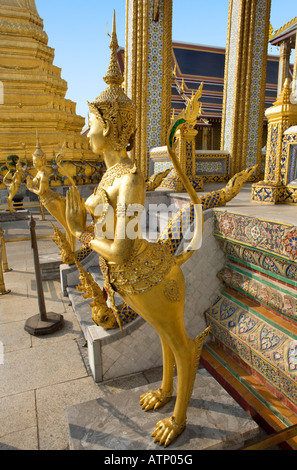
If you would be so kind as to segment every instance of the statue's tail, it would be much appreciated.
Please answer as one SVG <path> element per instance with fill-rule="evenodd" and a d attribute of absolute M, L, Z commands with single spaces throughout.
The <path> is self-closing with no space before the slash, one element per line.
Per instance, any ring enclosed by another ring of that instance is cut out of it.
<path fill-rule="evenodd" d="M 186 109 L 175 118 L 170 127 L 167 139 L 167 144 L 168 152 L 174 167 L 183 184 L 191 199 L 194 209 L 194 213 L 195 227 L 193 237 L 189 246 L 180 254 L 176 256 L 176 260 L 177 264 L 181 265 L 191 257 L 197 249 L 199 249 L 201 245 L 203 228 L 203 209 L 198 197 L 189 179 L 182 169 L 180 165 L 174 149 L 174 137 L 178 129 L 182 126 L 194 126 L 197 120 L 197 118 L 201 113 L 201 103 L 198 102 L 202 94 L 203 84 L 201 84 L 195 96 L 193 96 L 189 101 Z"/>
<path fill-rule="evenodd" d="M 178 212 L 169 223 L 160 236 L 158 241 L 163 244 L 167 243 L 170 247 L 172 253 L 175 253 L 182 240 L 175 240 L 169 236 L 169 232 L 173 235 L 174 229 L 180 233 L 184 216 L 187 212 L 185 219 L 190 219 L 190 223 L 195 222 L 194 233 L 191 242 L 184 251 L 174 257 L 178 265 L 182 265 L 194 254 L 195 250 L 199 249 L 202 243 L 203 221 L 203 211 L 215 207 L 223 206 L 237 195 L 244 184 L 255 170 L 257 165 L 246 169 L 233 176 L 224 188 L 202 195 L 198 197 L 186 174 L 184 174 L 174 150 L 174 136 L 176 132 L 181 126 L 190 125 L 194 125 L 199 115 L 201 105 L 198 101 L 202 93 L 202 84 L 194 97 L 190 100 L 186 109 L 174 119 L 169 130 L 167 144 L 168 152 L 177 173 L 191 198 L 191 202 L 178 211 Z"/>

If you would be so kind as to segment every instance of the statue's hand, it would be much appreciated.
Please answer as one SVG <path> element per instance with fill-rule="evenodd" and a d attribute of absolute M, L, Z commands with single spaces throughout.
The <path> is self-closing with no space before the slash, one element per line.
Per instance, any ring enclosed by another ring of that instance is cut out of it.
<path fill-rule="evenodd" d="M 32 189 L 33 187 L 33 179 L 29 176 L 27 176 L 26 183 L 26 185 L 28 189 Z"/>
<path fill-rule="evenodd" d="M 78 238 L 81 233 L 86 229 L 86 210 L 84 200 L 80 196 L 79 191 L 77 187 L 70 187 L 66 195 L 66 217 L 68 226 L 72 234 Z"/>
<path fill-rule="evenodd" d="M 173 415 L 172 417 L 163 419 L 156 424 L 156 430 L 152 434 L 153 437 L 155 437 L 154 442 L 159 442 L 160 445 L 164 445 L 165 448 L 170 444 L 185 430 L 186 424 L 180 425 L 176 424 Z"/>
<path fill-rule="evenodd" d="M 59 167 L 62 163 L 63 157 L 61 153 L 60 153 L 56 155 L 55 158 L 57 164 Z"/>
<path fill-rule="evenodd" d="M 140 406 L 141 404 L 143 410 L 146 411 L 153 409 L 155 410 L 161 407 L 171 400 L 171 396 L 172 398 L 172 393 L 166 394 L 163 392 L 161 388 L 157 389 L 159 390 L 154 391 L 150 391 L 144 394 L 140 397 Z"/>

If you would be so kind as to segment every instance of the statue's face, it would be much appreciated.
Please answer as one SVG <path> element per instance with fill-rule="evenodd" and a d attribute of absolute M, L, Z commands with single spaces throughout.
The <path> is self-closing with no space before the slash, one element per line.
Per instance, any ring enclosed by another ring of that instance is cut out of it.
<path fill-rule="evenodd" d="M 33 156 L 33 164 L 36 169 L 40 168 L 42 165 L 41 159 L 36 156 Z"/>
<path fill-rule="evenodd" d="M 33 159 L 32 159 L 34 167 L 38 170 L 43 168 L 46 164 L 45 156 L 44 158 L 43 158 L 37 155 L 33 155 Z"/>
<path fill-rule="evenodd" d="M 93 152 L 97 154 L 104 152 L 107 146 L 106 130 L 103 126 L 101 122 L 96 118 L 95 114 L 91 113 L 90 115 L 89 122 L 90 129 L 87 136 L 89 140 L 90 145 Z"/>

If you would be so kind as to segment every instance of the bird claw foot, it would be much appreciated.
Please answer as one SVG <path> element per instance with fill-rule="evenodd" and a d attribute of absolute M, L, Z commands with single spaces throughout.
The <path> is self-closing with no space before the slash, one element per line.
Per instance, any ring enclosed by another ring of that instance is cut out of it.
<path fill-rule="evenodd" d="M 170 444 L 185 430 L 186 424 L 180 425 L 176 424 L 173 415 L 172 417 L 163 419 L 156 424 L 156 430 L 152 433 L 152 437 L 155 437 L 154 442 L 159 442 L 160 445 L 164 445 L 165 448 Z"/>
<path fill-rule="evenodd" d="M 143 410 L 146 411 L 153 409 L 155 410 L 161 407 L 170 401 L 171 397 L 172 397 L 172 393 L 165 394 L 160 387 L 158 390 L 154 391 L 150 391 L 144 394 L 140 397 L 140 406 L 141 404 Z"/>

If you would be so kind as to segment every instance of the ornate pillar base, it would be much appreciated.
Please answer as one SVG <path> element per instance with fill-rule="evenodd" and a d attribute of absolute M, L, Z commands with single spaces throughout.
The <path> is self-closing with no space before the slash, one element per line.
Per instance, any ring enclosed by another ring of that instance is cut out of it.
<path fill-rule="evenodd" d="M 187 192 L 182 182 L 178 176 L 174 174 L 174 175 L 168 177 L 164 179 L 160 187 L 160 189 L 172 190 L 173 191 L 179 193 Z M 199 191 L 203 191 L 203 178 L 199 176 L 188 176 L 189 179 L 194 188 L 197 192 Z"/>
<path fill-rule="evenodd" d="M 278 204 L 290 204 L 297 205 L 297 185 L 296 187 L 288 185 L 289 186 L 271 184 L 271 183 L 260 182 L 252 185 L 251 202 L 263 204 L 271 204 L 269 205 Z"/>

